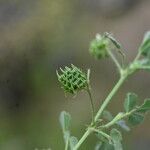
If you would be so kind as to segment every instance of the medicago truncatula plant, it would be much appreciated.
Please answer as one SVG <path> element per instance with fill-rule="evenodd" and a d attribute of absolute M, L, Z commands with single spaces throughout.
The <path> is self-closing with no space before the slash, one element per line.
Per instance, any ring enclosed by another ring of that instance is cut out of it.
<path fill-rule="evenodd" d="M 129 126 L 134 126 L 139 124 L 143 122 L 145 114 L 150 110 L 150 98 L 145 99 L 142 104 L 138 104 L 138 96 L 134 93 L 127 93 L 124 103 L 124 111 L 120 112 L 114 117 L 110 112 L 106 110 L 108 105 L 112 100 L 113 96 L 115 95 L 122 85 L 129 77 L 135 73 L 140 70 L 146 70 L 150 71 L 150 32 L 147 32 L 144 37 L 143 41 L 138 50 L 138 54 L 132 62 L 126 65 L 123 62 L 125 56 L 122 50 L 121 44 L 109 33 L 105 33 L 102 35 L 97 34 L 95 39 L 91 41 L 89 52 L 97 59 L 107 58 L 110 57 L 115 64 L 118 70 L 120 77 L 117 83 L 112 89 L 106 98 L 100 106 L 97 112 L 95 110 L 93 101 L 93 97 L 91 93 L 90 78 L 90 70 L 87 70 L 87 74 L 80 69 L 74 65 L 69 66 L 71 67 L 66 67 L 57 71 L 57 76 L 62 88 L 64 89 L 65 93 L 75 94 L 79 91 L 83 90 L 88 93 L 91 107 L 91 121 L 90 125 L 86 128 L 85 132 L 79 140 L 75 137 L 71 135 L 70 128 L 71 117 L 68 112 L 62 111 L 60 115 L 60 121 L 64 137 L 65 145 L 65 150 L 78 150 L 84 142 L 91 134 L 95 134 L 98 139 L 98 141 L 95 147 L 95 150 L 123 150 L 122 141 L 122 136 L 119 130 L 122 129 L 127 131 L 131 130 Z M 114 53 L 115 51 L 120 53 L 122 58 L 121 64 L 116 57 Z"/>

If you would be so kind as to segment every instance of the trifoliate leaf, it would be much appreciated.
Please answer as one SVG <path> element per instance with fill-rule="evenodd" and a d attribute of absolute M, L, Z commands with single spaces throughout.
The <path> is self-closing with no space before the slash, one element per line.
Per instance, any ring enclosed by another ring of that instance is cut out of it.
<path fill-rule="evenodd" d="M 145 113 L 148 111 L 150 111 L 150 99 L 145 99 L 144 103 L 138 108 L 138 112 Z"/>
<path fill-rule="evenodd" d="M 122 136 L 120 132 L 121 131 L 119 131 L 116 129 L 112 129 L 110 133 L 110 135 L 113 141 L 114 149 L 117 150 L 123 150 L 121 142 L 122 140 Z"/>
<path fill-rule="evenodd" d="M 135 107 L 137 102 L 137 98 L 138 98 L 136 94 L 132 93 L 128 93 L 124 102 L 124 108 L 126 112 L 128 112 L 132 110 L 133 108 L 134 110 L 134 106 Z"/>
<path fill-rule="evenodd" d="M 128 120 L 130 124 L 134 126 L 142 123 L 144 119 L 144 116 L 141 114 L 137 113 L 133 113 L 133 114 L 129 116 Z"/>
<path fill-rule="evenodd" d="M 59 119 L 62 129 L 64 133 L 69 131 L 70 130 L 71 120 L 71 116 L 68 112 L 64 111 L 62 111 L 60 115 Z"/>
<path fill-rule="evenodd" d="M 140 50 L 142 55 L 147 56 L 149 56 L 150 54 L 150 31 L 148 31 L 145 35 L 142 43 L 139 50 Z"/>
<path fill-rule="evenodd" d="M 73 149 L 78 142 L 78 139 L 76 137 L 72 136 L 71 136 L 69 140 L 70 145 L 70 149 L 73 150 Z"/>

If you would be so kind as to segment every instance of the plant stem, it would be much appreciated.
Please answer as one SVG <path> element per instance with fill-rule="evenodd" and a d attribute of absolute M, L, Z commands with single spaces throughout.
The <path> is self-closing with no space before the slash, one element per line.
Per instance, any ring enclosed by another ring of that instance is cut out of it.
<path fill-rule="evenodd" d="M 109 140 L 112 138 L 107 134 L 104 132 L 94 128 L 91 128 L 91 130 L 98 133 L 102 135 Z"/>
<path fill-rule="evenodd" d="M 92 124 L 94 124 L 94 112 L 95 114 L 94 105 L 93 99 L 90 88 L 88 85 L 87 91 L 89 96 L 91 106 L 92 120 Z"/>
<path fill-rule="evenodd" d="M 138 110 L 136 109 L 131 110 L 130 112 L 128 112 L 117 118 L 115 118 L 111 121 L 105 125 L 100 127 L 101 128 L 108 128 L 112 126 L 118 122 L 120 120 L 129 116 L 136 111 Z"/>
<path fill-rule="evenodd" d="M 134 60 L 134 62 L 138 60 L 139 59 L 141 55 L 141 51 L 140 50 Z"/>
<path fill-rule="evenodd" d="M 89 127 L 82 137 L 78 142 L 74 148 L 73 150 L 77 150 L 82 144 L 85 140 L 91 133 L 92 131 L 90 129 Z"/>
<path fill-rule="evenodd" d="M 120 64 L 114 55 L 111 51 L 112 50 L 107 49 L 107 51 L 110 56 L 119 70 L 120 71 L 122 70 L 122 66 L 121 68 Z"/>
<path fill-rule="evenodd" d="M 69 144 L 69 137 L 68 135 L 65 146 L 65 150 L 68 150 Z"/>
<path fill-rule="evenodd" d="M 107 97 L 99 110 L 96 115 L 94 119 L 94 122 L 97 122 L 101 115 L 102 115 L 103 111 L 111 100 L 112 98 L 121 86 L 127 77 L 129 75 L 126 74 L 124 75 L 122 75 L 120 79 L 110 93 Z M 92 131 L 91 132 L 90 127 L 83 135 L 82 137 L 77 144 L 73 150 L 77 150 L 86 139 L 90 134 Z"/>
<path fill-rule="evenodd" d="M 96 115 L 94 121 L 96 122 L 101 116 L 104 110 L 111 100 L 112 98 L 116 93 L 121 86 L 124 82 L 128 75 L 122 75 L 120 79 L 119 80 L 110 93 L 104 101 L 102 105 Z"/>

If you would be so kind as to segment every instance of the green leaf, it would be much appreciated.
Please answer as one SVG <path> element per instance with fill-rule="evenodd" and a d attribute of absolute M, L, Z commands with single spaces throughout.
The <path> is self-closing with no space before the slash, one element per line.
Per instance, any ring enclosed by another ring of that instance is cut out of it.
<path fill-rule="evenodd" d="M 137 102 L 137 98 L 138 98 L 136 94 L 132 93 L 128 93 L 124 102 L 124 108 L 126 112 L 128 112 L 132 110 L 133 108 L 134 110 L 134 106 L 135 107 Z"/>
<path fill-rule="evenodd" d="M 78 142 L 78 139 L 76 137 L 72 136 L 71 136 L 69 140 L 70 145 L 70 149 L 73 150 L 73 149 Z"/>
<path fill-rule="evenodd" d="M 113 141 L 122 141 L 122 137 L 121 132 L 114 128 L 113 128 L 110 133 L 111 138 L 112 136 Z"/>
<path fill-rule="evenodd" d="M 113 116 L 110 112 L 105 110 L 104 112 L 103 110 L 103 118 L 109 121 L 113 120 Z"/>
<path fill-rule="evenodd" d="M 113 141 L 114 149 L 117 150 L 123 150 L 121 142 L 122 140 L 122 136 L 120 132 L 121 131 L 119 131 L 116 129 L 112 129 L 110 133 L 110 135 Z"/>
<path fill-rule="evenodd" d="M 114 149 L 113 145 L 108 143 L 109 142 L 100 142 L 96 144 L 95 149 L 96 150 L 114 150 Z"/>
<path fill-rule="evenodd" d="M 142 55 L 147 56 L 149 56 L 150 52 L 150 31 L 148 31 L 145 35 L 142 43 L 139 50 L 140 50 Z"/>
<path fill-rule="evenodd" d="M 139 107 L 138 112 L 145 113 L 148 111 L 150 111 L 150 99 L 145 99 L 144 103 Z"/>
<path fill-rule="evenodd" d="M 95 146 L 94 150 L 100 150 L 102 145 L 102 142 L 98 142 Z"/>
<path fill-rule="evenodd" d="M 128 120 L 130 124 L 134 126 L 142 123 L 144 119 L 144 116 L 141 114 L 137 113 L 133 113 L 133 114 L 129 116 Z"/>
<path fill-rule="evenodd" d="M 59 118 L 62 129 L 64 133 L 69 131 L 71 123 L 71 116 L 68 112 L 64 111 L 62 111 Z"/>
<path fill-rule="evenodd" d="M 130 131 L 130 129 L 126 123 L 126 121 L 122 119 L 123 120 L 118 121 L 116 124 L 126 131 Z"/>

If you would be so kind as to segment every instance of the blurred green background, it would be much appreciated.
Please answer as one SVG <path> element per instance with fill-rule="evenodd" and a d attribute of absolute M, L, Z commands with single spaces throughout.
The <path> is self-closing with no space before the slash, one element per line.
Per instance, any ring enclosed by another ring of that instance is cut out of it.
<path fill-rule="evenodd" d="M 89 43 L 94 37 L 96 33 L 102 33 L 106 31 L 114 33 L 115 37 L 119 39 L 125 50 L 126 56 L 126 61 L 131 61 L 135 56 L 138 48 L 145 32 L 150 29 L 150 1 L 148 0 L 65 0 L 0 0 L 0 92 L 0 150 L 28 150 L 52 148 L 54 150 L 64 150 L 63 138 L 58 119 L 59 113 L 63 110 L 69 111 L 72 116 L 72 134 L 80 138 L 83 133 L 85 126 L 90 120 L 90 110 L 88 98 L 87 94 L 81 92 L 74 98 L 69 97 L 65 98 L 64 94 L 58 83 L 55 72 L 56 69 L 72 63 L 84 69 L 91 68 L 91 75 L 92 91 L 95 98 L 95 104 L 97 108 L 116 82 L 118 78 L 114 64 L 109 60 L 96 61 L 88 54 Z M 109 108 L 114 114 L 123 109 L 122 102 L 125 96 L 128 91 L 134 92 L 139 94 L 141 103 L 145 97 L 150 97 L 150 74 L 144 72 L 140 72 L 129 79 L 124 85 L 114 99 Z M 124 150 L 150 150 L 150 118 L 148 115 L 143 125 L 137 127 L 129 133 L 123 132 L 124 138 Z M 81 150 L 93 150 L 96 142 L 96 137 L 92 136 L 82 145 Z"/>

